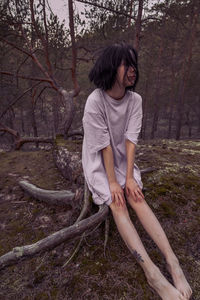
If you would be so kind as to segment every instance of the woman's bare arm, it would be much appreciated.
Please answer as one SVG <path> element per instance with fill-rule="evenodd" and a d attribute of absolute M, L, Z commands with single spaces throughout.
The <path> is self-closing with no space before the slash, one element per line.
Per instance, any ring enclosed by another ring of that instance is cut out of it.
<path fill-rule="evenodd" d="M 127 138 L 126 143 L 126 150 L 127 162 L 126 181 L 126 188 L 125 188 L 127 196 L 131 195 L 133 197 L 134 201 L 141 201 L 141 198 L 144 198 L 144 196 L 141 190 L 136 182 L 134 178 L 134 170 L 135 152 L 135 148 L 136 148 L 135 144 L 130 141 Z"/>
<path fill-rule="evenodd" d="M 134 167 L 135 155 L 135 147 L 136 147 L 134 143 L 133 143 L 127 139 L 126 142 L 126 151 L 127 163 L 126 180 L 132 178 L 133 178 Z"/>
<path fill-rule="evenodd" d="M 117 202 L 115 203 L 120 206 L 121 205 L 123 206 L 125 201 L 124 196 L 123 190 L 122 189 L 118 182 L 117 182 L 114 169 L 114 160 L 113 153 L 111 145 L 110 145 L 103 149 L 102 148 L 102 153 L 107 176 L 111 193 L 112 198 L 113 202 Z"/>

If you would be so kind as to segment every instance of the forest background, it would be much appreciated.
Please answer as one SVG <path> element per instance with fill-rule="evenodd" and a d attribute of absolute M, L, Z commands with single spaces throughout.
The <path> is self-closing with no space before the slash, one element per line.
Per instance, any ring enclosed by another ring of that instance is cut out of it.
<path fill-rule="evenodd" d="M 93 1 L 91 5 L 86 1 L 78 1 L 85 3 L 85 11 L 78 12 L 73 7 L 74 3 L 69 0 L 69 22 L 61 23 L 59 19 L 50 8 L 48 1 L 4 1 L 0 5 L 1 52 L 0 56 L 1 82 L 0 86 L 2 98 L 0 109 L 1 134 L 0 139 L 2 143 L 14 138 L 17 134 L 24 137 L 54 137 L 58 134 L 66 135 L 69 130 L 81 130 L 83 110 L 87 97 L 94 88 L 89 82 L 88 73 L 96 57 L 101 49 L 107 45 L 116 42 L 125 41 L 133 45 L 138 50 L 140 77 L 137 92 L 142 95 L 144 116 L 141 139 L 166 138 L 198 138 L 200 134 L 199 64 L 199 4 L 197 0 L 187 1 L 159 1 L 151 5 L 146 1 Z M 14 129 L 18 133 L 7 130 Z M 11 132 L 12 136 L 4 133 Z"/>
<path fill-rule="evenodd" d="M 196 0 L 166 0 L 160 1 L 132 0 L 100 1 L 94 0 L 62 1 L 66 12 L 66 19 L 62 22 L 53 8 L 60 1 L 36 0 L 1 0 L 0 5 L 0 155 L 0 264 L 1 273 L 0 299 L 39 299 L 65 299 L 69 300 L 90 299 L 119 300 L 134 299 L 155 300 L 159 298 L 147 285 L 144 275 L 120 238 L 112 219 L 108 217 L 108 207 L 98 212 L 84 188 L 84 181 L 81 167 L 82 121 L 83 111 L 87 97 L 95 87 L 88 81 L 88 74 L 97 56 L 104 47 L 114 42 L 126 41 L 138 50 L 140 76 L 136 91 L 142 96 L 144 117 L 136 158 L 140 168 L 144 170 L 143 180 L 145 197 L 161 223 L 179 259 L 193 290 L 193 300 L 200 299 L 199 272 L 200 259 L 198 230 L 200 223 L 199 211 L 200 199 L 200 186 L 199 182 L 200 166 L 200 147 L 199 48 L 199 22 L 200 2 Z M 169 281 L 171 280 L 156 246 L 142 228 L 133 212 L 131 217 L 152 259 L 160 268 Z M 36 200 L 35 186 L 30 194 L 24 192 L 27 188 L 27 181 L 45 190 L 48 199 L 52 189 L 57 191 L 57 196 L 62 194 L 71 195 L 67 205 L 60 206 L 47 200 L 48 204 Z M 60 236 L 59 232 L 63 230 L 69 231 L 76 220 L 93 226 L 80 239 L 77 247 L 76 240 L 55 242 L 54 237 Z M 24 252 L 22 245 L 36 245 L 39 240 L 43 242 L 47 236 L 52 243 L 50 248 L 42 242 L 38 252 L 31 257 Z M 85 198 L 89 200 L 87 209 L 80 211 Z M 84 4 L 84 9 L 80 10 L 76 9 L 78 3 Z M 79 221 L 83 211 L 85 220 Z M 22 187 L 21 181 L 25 182 L 26 188 Z M 48 143 L 46 147 L 41 143 Z M 89 222 L 93 218 L 94 222 Z"/>

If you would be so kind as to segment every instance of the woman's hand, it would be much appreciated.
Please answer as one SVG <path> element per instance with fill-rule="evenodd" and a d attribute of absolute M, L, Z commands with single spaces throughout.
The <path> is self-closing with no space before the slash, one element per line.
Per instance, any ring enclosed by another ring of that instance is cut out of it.
<path fill-rule="evenodd" d="M 141 199 L 144 199 L 144 196 L 140 188 L 134 179 L 135 178 L 130 178 L 126 180 L 125 190 L 127 195 L 127 196 L 131 196 L 135 202 L 139 202 L 143 200 Z"/>
<path fill-rule="evenodd" d="M 123 190 L 119 184 L 118 182 L 114 182 L 110 183 L 110 190 L 112 198 L 112 201 L 118 206 L 123 206 L 125 202 L 124 194 Z"/>

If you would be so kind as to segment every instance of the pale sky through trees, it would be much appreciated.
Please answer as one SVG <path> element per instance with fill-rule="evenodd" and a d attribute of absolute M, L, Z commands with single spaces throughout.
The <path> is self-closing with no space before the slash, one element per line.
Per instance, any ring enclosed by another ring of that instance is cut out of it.
<path fill-rule="evenodd" d="M 48 2 L 52 10 L 59 18 L 61 22 L 64 20 L 65 20 L 67 27 L 68 25 L 68 0 L 48 0 Z M 75 5 L 76 8 L 79 13 L 80 14 L 81 11 L 84 12 L 84 4 L 77 1 L 74 1 Z M 162 0 L 149 0 L 149 4 L 150 8 L 153 4 L 159 3 L 164 1 Z M 83 15 L 80 15 L 80 17 L 83 18 L 84 18 Z"/>
<path fill-rule="evenodd" d="M 68 25 L 68 0 L 48 0 L 48 2 L 52 10 L 59 18 L 61 22 L 64 20 L 66 21 L 66 25 Z M 79 13 L 82 11 L 84 11 L 84 4 L 79 2 L 75 1 L 75 6 Z"/>

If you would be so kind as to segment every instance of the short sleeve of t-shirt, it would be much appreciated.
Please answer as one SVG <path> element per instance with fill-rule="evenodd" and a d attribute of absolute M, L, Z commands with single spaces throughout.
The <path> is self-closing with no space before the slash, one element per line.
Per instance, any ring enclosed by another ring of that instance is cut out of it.
<path fill-rule="evenodd" d="M 142 121 L 142 98 L 137 94 L 136 98 L 135 96 L 135 100 L 136 100 L 131 113 L 126 132 L 125 133 L 125 138 L 131 141 L 132 143 L 137 144 L 138 140 L 138 137 L 141 129 Z"/>
<path fill-rule="evenodd" d="M 86 111 L 84 115 L 83 121 L 84 135 L 86 142 L 88 150 L 92 153 L 97 152 L 108 146 L 110 143 L 110 137 L 108 129 L 103 117 L 100 113 L 88 112 Z"/>

